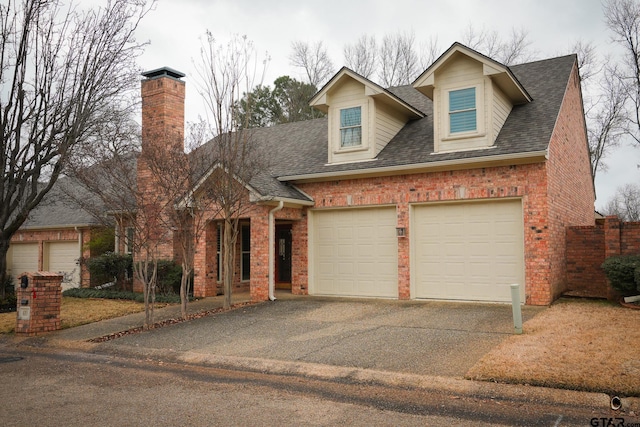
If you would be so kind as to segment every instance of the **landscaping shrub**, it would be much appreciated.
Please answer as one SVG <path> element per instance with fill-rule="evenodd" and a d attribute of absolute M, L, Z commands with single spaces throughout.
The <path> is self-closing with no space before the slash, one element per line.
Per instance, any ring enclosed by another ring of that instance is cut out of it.
<path fill-rule="evenodd" d="M 615 256 L 607 258 L 601 266 L 614 289 L 624 294 L 631 294 L 640 291 L 640 255 L 628 255 L 624 256 Z"/>
<path fill-rule="evenodd" d="M 122 284 L 126 277 L 132 277 L 132 259 L 131 255 L 125 254 L 120 254 L 112 252 L 103 253 L 105 254 L 90 258 L 87 262 L 87 266 L 91 275 L 92 283 L 99 285 L 113 281 L 115 277 L 118 283 Z"/>
<path fill-rule="evenodd" d="M 99 290 L 92 288 L 71 288 L 63 292 L 63 296 L 79 298 L 91 298 L 114 299 L 122 299 L 131 300 L 139 302 L 144 302 L 144 297 L 142 293 L 138 293 L 127 291 Z M 163 303 L 179 303 L 180 299 L 179 295 L 162 295 L 156 294 L 156 302 Z"/>
<path fill-rule="evenodd" d="M 171 260 L 158 260 L 157 281 L 157 293 L 165 295 L 170 294 L 175 294 L 179 295 L 182 275 L 182 266 Z"/>
<path fill-rule="evenodd" d="M 4 287 L 4 297 L 0 299 L 0 312 L 11 311 L 15 311 L 17 306 L 17 299 L 14 282 L 12 276 L 7 276 L 5 283 L 0 285 Z"/>

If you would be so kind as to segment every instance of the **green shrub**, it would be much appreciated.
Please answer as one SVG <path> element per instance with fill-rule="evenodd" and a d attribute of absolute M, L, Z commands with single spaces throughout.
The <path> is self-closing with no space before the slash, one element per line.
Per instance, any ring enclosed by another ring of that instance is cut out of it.
<path fill-rule="evenodd" d="M 79 298 L 91 298 L 114 299 L 120 299 L 131 300 L 139 302 L 144 302 L 144 297 L 142 293 L 138 293 L 127 291 L 99 290 L 92 288 L 71 288 L 63 292 L 63 296 Z M 163 303 L 179 303 L 180 301 L 179 295 L 160 295 L 156 294 L 156 302 Z"/>
<path fill-rule="evenodd" d="M 158 260 L 157 281 L 157 294 L 175 294 L 179 295 L 182 275 L 182 268 L 180 264 L 170 260 Z"/>
<path fill-rule="evenodd" d="M 640 255 L 628 255 L 624 256 L 615 256 L 607 258 L 601 266 L 614 289 L 622 293 L 632 293 L 640 290 Z"/>
<path fill-rule="evenodd" d="M 112 252 L 103 253 L 105 254 L 90 258 L 87 262 L 87 266 L 91 275 L 92 283 L 99 285 L 104 283 L 113 281 L 115 277 L 118 282 L 122 282 L 125 277 L 132 277 L 132 259 L 131 255 L 125 254 L 120 254 Z"/>

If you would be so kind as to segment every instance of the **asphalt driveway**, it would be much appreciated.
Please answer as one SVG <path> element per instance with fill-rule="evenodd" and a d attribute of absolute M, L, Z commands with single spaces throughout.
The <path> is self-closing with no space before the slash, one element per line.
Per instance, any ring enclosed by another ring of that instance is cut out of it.
<path fill-rule="evenodd" d="M 103 349 L 112 351 L 159 352 L 184 353 L 311 363 L 427 375 L 462 377 L 479 359 L 513 332 L 511 305 L 442 302 L 402 301 L 287 296 L 288 297 L 142 333 L 126 336 L 100 344 Z M 545 308 L 523 306 L 523 316 L 525 321 Z"/>

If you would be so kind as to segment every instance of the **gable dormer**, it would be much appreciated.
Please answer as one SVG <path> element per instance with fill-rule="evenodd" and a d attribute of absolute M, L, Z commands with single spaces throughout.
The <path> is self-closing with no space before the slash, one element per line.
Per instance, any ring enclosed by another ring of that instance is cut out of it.
<path fill-rule="evenodd" d="M 414 88 L 433 100 L 434 140 L 434 152 L 459 151 L 492 147 L 513 106 L 530 102 L 531 97 L 507 67 L 481 54 L 458 43 L 455 43 L 413 83 Z"/>
<path fill-rule="evenodd" d="M 344 66 L 310 101 L 310 105 L 328 114 L 328 164 L 373 160 L 378 154 L 409 120 L 422 117 L 424 114 L 383 88 Z"/>

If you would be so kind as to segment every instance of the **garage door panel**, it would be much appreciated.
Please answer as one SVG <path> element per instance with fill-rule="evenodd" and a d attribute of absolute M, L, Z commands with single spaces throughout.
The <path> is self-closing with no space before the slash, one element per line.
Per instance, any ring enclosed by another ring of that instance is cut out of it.
<path fill-rule="evenodd" d="M 461 203 L 415 206 L 412 212 L 412 231 L 411 238 L 413 242 L 412 265 L 412 280 L 414 288 L 414 297 L 490 301 L 510 301 L 510 283 L 524 283 L 523 228 L 521 202 L 516 200 L 495 202 Z"/>
<path fill-rule="evenodd" d="M 62 274 L 63 278 L 62 286 L 63 290 L 73 287 L 78 287 L 80 278 L 80 267 L 77 262 L 80 254 L 78 242 L 73 241 L 71 242 L 52 242 L 46 244 L 46 253 L 45 257 L 46 261 L 45 269 L 49 271 Z"/>
<path fill-rule="evenodd" d="M 39 248 L 38 243 L 17 243 L 15 244 L 11 244 L 11 258 L 10 262 L 11 274 L 13 277 L 16 284 L 18 283 L 18 279 L 21 274 L 27 272 L 34 272 L 39 270 L 38 262 L 39 252 Z"/>
<path fill-rule="evenodd" d="M 312 236 L 313 280 L 310 291 L 315 294 L 322 295 L 397 297 L 397 238 L 395 234 L 396 215 L 395 208 L 369 208 L 325 211 L 314 211 Z"/>

